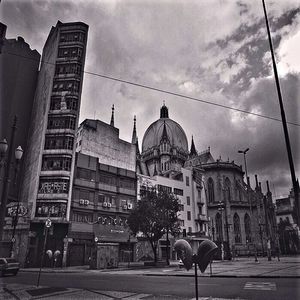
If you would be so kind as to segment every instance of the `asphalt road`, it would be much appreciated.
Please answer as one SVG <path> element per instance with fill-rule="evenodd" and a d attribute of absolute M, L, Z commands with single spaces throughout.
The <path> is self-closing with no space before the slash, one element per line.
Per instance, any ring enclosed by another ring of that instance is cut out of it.
<path fill-rule="evenodd" d="M 195 283 L 193 277 L 158 276 L 128 275 L 97 273 L 96 271 L 92 273 L 42 273 L 40 283 L 40 285 L 47 286 L 98 290 L 123 291 L 156 295 L 171 295 L 185 299 L 191 298 L 195 297 Z M 275 300 L 296 300 L 300 299 L 300 279 L 292 278 L 212 278 L 199 276 L 198 281 L 199 297 L 206 297 L 229 298 Z M 31 272 L 21 272 L 16 276 L 9 276 L 2 278 L 5 283 L 19 283 L 33 285 L 37 283 L 37 273 Z"/>

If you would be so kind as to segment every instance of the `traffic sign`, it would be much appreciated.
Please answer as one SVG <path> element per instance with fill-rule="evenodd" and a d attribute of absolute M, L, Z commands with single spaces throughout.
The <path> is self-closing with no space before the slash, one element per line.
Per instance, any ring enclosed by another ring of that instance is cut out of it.
<path fill-rule="evenodd" d="M 51 227 L 52 221 L 51 223 L 51 219 L 48 218 L 45 223 L 45 225 L 47 228 Z"/>
<path fill-rule="evenodd" d="M 95 237 L 94 240 L 96 242 L 98 242 L 98 237 Z"/>
<path fill-rule="evenodd" d="M 16 240 L 14 236 L 11 240 L 13 244 L 14 243 L 15 243 Z"/>

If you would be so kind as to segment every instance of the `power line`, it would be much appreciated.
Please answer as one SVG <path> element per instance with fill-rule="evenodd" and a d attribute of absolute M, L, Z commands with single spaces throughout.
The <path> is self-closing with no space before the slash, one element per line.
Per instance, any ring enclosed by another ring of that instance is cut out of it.
<path fill-rule="evenodd" d="M 271 120 L 279 122 L 282 122 L 282 120 L 278 118 L 273 117 L 256 113 L 241 109 L 221 104 L 215 103 L 210 101 L 197 98 L 174 92 L 168 91 L 163 89 L 152 87 L 147 85 L 141 84 L 126 80 L 114 77 L 84 70 L 80 72 L 90 75 L 110 80 L 119 82 L 138 87 L 158 92 L 178 97 L 207 104 L 227 109 L 235 111 L 242 113 L 251 115 Z M 35 61 L 39 61 L 30 57 L 29 57 L 13 53 L 5 52 L 4 50 L 3 54 L 7 54 L 16 56 Z M 51 65 L 55 65 L 55 63 L 44 61 L 46 60 L 41 60 L 41 63 L 49 64 Z M 300 128 L 300 124 L 292 122 L 286 122 L 290 125 L 299 126 Z"/>

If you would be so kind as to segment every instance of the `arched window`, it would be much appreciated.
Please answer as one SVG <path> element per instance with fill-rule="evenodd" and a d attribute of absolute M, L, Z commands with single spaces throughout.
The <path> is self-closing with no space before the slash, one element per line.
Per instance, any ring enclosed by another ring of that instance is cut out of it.
<path fill-rule="evenodd" d="M 237 213 L 235 213 L 233 218 L 234 228 L 235 243 L 241 243 L 241 234 L 240 219 Z"/>
<path fill-rule="evenodd" d="M 210 177 L 207 182 L 208 188 L 208 201 L 210 202 L 214 202 L 214 182 L 212 178 Z"/>
<path fill-rule="evenodd" d="M 225 196 L 226 202 L 231 202 L 231 183 L 228 177 L 226 177 L 225 182 Z"/>
<path fill-rule="evenodd" d="M 217 213 L 215 218 L 216 230 L 216 240 L 220 242 L 223 242 L 223 230 L 222 221 L 222 217 L 220 213 Z"/>
<path fill-rule="evenodd" d="M 245 231 L 246 236 L 246 240 L 247 244 L 249 242 L 251 242 L 251 221 L 249 216 L 246 212 L 244 219 Z"/>

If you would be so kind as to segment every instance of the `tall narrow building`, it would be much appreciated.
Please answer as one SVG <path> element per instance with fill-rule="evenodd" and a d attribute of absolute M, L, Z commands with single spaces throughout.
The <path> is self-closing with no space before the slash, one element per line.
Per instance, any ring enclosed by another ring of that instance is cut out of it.
<path fill-rule="evenodd" d="M 55 27 L 52 27 L 43 50 L 42 60 L 34 104 L 28 151 L 30 155 L 26 161 L 25 171 L 26 169 L 25 179 L 21 195 L 24 202 L 28 202 L 30 213 L 29 249 L 26 259 L 28 265 L 38 265 L 40 258 L 40 250 L 44 238 L 43 233 L 46 218 L 50 218 L 52 222 L 48 243 L 61 253 L 58 264 L 62 263 L 64 240 L 68 231 L 68 224 L 70 213 L 71 189 L 75 159 L 75 139 L 78 123 L 86 49 L 88 29 L 88 25 L 81 22 L 65 23 L 58 21 Z"/>

